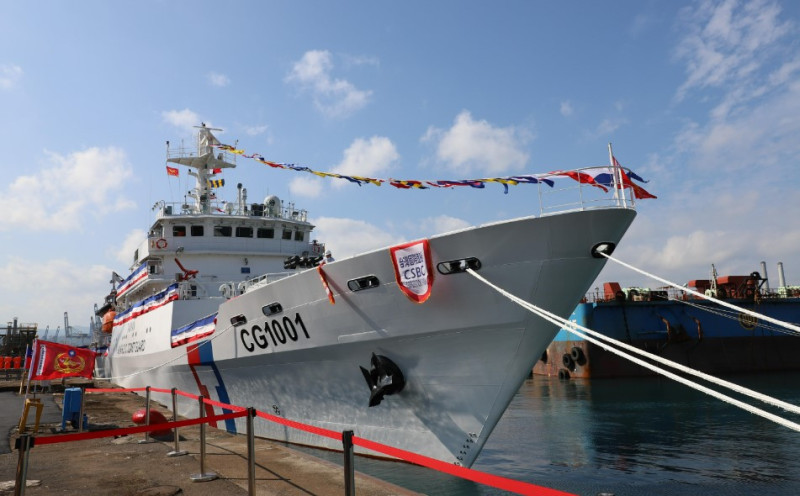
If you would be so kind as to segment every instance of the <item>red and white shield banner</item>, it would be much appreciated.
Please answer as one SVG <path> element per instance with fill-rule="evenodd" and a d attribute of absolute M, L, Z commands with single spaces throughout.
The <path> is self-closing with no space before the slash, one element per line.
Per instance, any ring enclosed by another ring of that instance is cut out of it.
<path fill-rule="evenodd" d="M 389 248 L 398 286 L 408 298 L 417 303 L 424 303 L 430 296 L 434 280 L 434 274 L 432 268 L 432 262 L 428 240 L 420 240 Z"/>

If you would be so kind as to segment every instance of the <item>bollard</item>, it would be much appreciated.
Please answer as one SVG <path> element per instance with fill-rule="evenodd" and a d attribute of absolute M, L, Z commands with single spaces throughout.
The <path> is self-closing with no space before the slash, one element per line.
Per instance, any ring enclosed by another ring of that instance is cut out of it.
<path fill-rule="evenodd" d="M 205 464 L 206 444 L 205 440 L 206 424 L 204 422 L 200 424 L 200 473 L 190 475 L 190 479 L 194 482 L 204 482 L 214 480 L 219 476 L 215 472 L 205 472 Z M 198 397 L 199 403 L 199 418 L 205 418 L 204 409 L 204 398 L 202 395 Z"/>
<path fill-rule="evenodd" d="M 248 492 L 249 496 L 256 496 L 255 483 L 255 453 L 253 420 L 256 414 L 255 408 L 251 407 L 248 410 L 246 426 L 247 434 L 247 445 L 248 467 Z"/>
<path fill-rule="evenodd" d="M 179 445 L 179 440 L 178 427 L 173 427 L 174 445 L 174 450 L 167 453 L 167 457 L 173 457 L 186 455 L 187 451 L 180 450 Z M 173 417 L 173 421 L 178 421 L 177 407 L 176 394 L 177 388 L 171 388 L 172 399 Z"/>
<path fill-rule="evenodd" d="M 24 495 L 27 482 L 27 472 L 29 451 L 34 445 L 36 439 L 28 434 L 22 434 L 16 441 L 15 448 L 19 450 L 19 456 L 15 481 L 15 496 L 20 496 Z"/>
<path fill-rule="evenodd" d="M 342 436 L 344 460 L 344 474 L 345 496 L 355 496 L 354 467 L 354 455 L 352 439 L 354 433 L 351 429 L 350 431 L 343 431 Z"/>
<path fill-rule="evenodd" d="M 150 427 L 150 403 L 151 391 L 150 393 L 151 387 L 146 385 L 146 395 L 145 418 L 145 425 Z M 139 440 L 139 444 L 149 443 L 156 442 L 150 439 L 150 431 L 145 431 L 145 439 Z"/>

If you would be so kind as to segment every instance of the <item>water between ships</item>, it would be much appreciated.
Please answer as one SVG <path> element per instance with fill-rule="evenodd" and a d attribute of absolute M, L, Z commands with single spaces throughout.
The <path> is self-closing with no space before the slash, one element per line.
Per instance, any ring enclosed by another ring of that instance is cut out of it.
<path fill-rule="evenodd" d="M 525 381 L 472 468 L 482 471 L 580 495 L 594 496 L 600 493 L 611 493 L 617 496 L 642 495 L 783 495 L 800 493 L 800 433 L 776 424 L 667 379 L 650 378 L 585 381 L 562 381 L 538 376 Z M 411 465 L 356 457 L 356 470 L 428 495 L 498 495 L 506 492 Z M 800 371 L 792 373 L 726 376 L 730 381 L 794 404 L 800 404 Z M 341 455 L 307 448 L 310 453 L 341 464 Z M 764 409 L 797 422 L 800 418 L 759 403 Z"/>

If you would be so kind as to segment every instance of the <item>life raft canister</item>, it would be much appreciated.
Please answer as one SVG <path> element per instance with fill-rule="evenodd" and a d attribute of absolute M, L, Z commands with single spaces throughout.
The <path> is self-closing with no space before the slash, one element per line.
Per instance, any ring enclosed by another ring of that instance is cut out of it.
<path fill-rule="evenodd" d="M 112 332 L 113 327 L 113 323 L 116 313 L 115 311 L 111 310 L 103 314 L 102 324 L 101 328 L 102 332 L 109 334 Z"/>

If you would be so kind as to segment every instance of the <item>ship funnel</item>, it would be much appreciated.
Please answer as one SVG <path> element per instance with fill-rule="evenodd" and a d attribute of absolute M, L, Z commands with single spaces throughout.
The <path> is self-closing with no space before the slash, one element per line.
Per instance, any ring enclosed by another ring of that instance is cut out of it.
<path fill-rule="evenodd" d="M 761 261 L 760 266 L 761 264 L 761 270 L 763 278 L 765 281 L 765 288 L 766 292 L 769 292 L 769 284 L 767 272 L 767 269 L 765 261 Z"/>
<path fill-rule="evenodd" d="M 782 262 L 778 262 L 777 266 L 778 268 L 778 283 L 779 287 L 785 287 L 786 285 L 784 273 L 783 266 Z"/>

